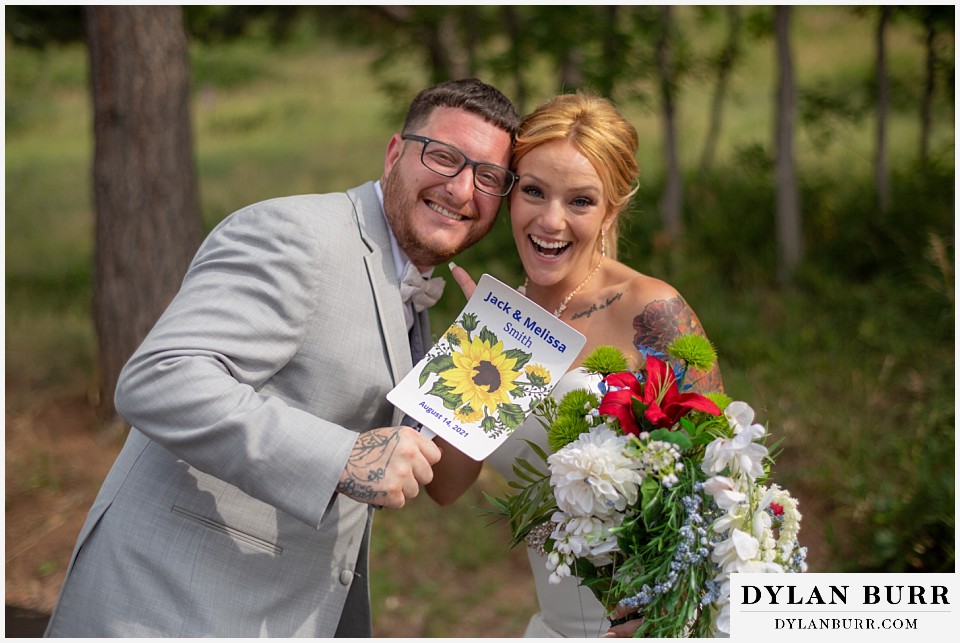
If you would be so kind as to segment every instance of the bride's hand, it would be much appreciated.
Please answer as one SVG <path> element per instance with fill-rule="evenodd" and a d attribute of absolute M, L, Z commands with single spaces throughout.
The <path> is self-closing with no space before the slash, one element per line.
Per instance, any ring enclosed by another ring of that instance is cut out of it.
<path fill-rule="evenodd" d="M 465 270 L 454 263 L 450 262 L 449 266 L 451 274 L 460 287 L 468 301 L 476 289 L 476 283 Z"/>
<path fill-rule="evenodd" d="M 642 616 L 637 612 L 630 613 L 627 609 L 619 605 L 610 618 L 618 624 L 614 625 L 604 634 L 604 638 L 609 638 L 632 637 L 642 622 Z M 623 621 L 624 617 L 629 620 Z"/>

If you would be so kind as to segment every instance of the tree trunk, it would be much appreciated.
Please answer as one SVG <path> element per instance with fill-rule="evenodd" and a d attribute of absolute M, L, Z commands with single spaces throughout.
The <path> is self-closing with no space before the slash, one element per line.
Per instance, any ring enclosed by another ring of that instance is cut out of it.
<path fill-rule="evenodd" d="M 460 34 L 458 32 L 458 20 L 459 10 L 448 10 L 441 13 L 436 29 L 435 39 L 430 40 L 436 45 L 431 48 L 432 56 L 437 59 L 443 58 L 446 66 L 445 77 L 439 77 L 438 81 L 451 79 L 455 80 L 471 76 L 470 69 L 470 56 L 466 47 L 468 43 L 461 42 Z M 469 25 L 466 30 L 469 32 Z"/>
<path fill-rule="evenodd" d="M 85 17 L 90 59 L 95 145 L 93 175 L 96 214 L 93 311 L 98 342 L 99 414 L 106 422 L 115 419 L 113 397 L 119 371 L 172 299 L 201 240 L 202 231 L 191 143 L 187 45 L 180 6 L 127 6 L 87 7 Z"/>
<path fill-rule="evenodd" d="M 925 45 L 926 51 L 924 91 L 922 96 L 920 118 L 921 122 L 920 145 L 919 153 L 921 164 L 926 165 L 929 160 L 929 144 L 931 132 L 933 101 L 936 84 L 936 70 L 937 58 L 935 46 L 936 36 L 936 23 L 932 11 L 926 9 L 923 20 L 925 32 Z"/>
<path fill-rule="evenodd" d="M 890 207 L 890 184 L 886 145 L 886 131 L 890 102 L 890 89 L 886 66 L 885 32 L 891 13 L 891 9 L 888 5 L 881 7 L 876 33 L 876 81 L 877 101 L 874 175 L 879 209 L 882 214 L 888 212 Z"/>
<path fill-rule="evenodd" d="M 701 180 L 705 178 L 712 167 L 721 128 L 722 115 L 730 74 L 739 54 L 740 28 L 741 23 L 740 8 L 736 6 L 727 6 L 728 28 L 727 39 L 718 61 L 716 83 L 712 100 L 708 128 L 698 170 Z"/>
<path fill-rule="evenodd" d="M 683 207 L 683 191 L 677 147 L 675 104 L 675 80 L 670 48 L 670 32 L 672 28 L 672 7 L 665 6 L 661 8 L 661 29 L 656 50 L 657 68 L 659 72 L 664 133 L 664 150 L 666 162 L 666 173 L 664 190 L 660 204 L 661 214 L 667 238 L 672 242 L 679 240 L 683 233 L 682 211 Z"/>
<path fill-rule="evenodd" d="M 464 77 L 477 77 L 479 72 L 478 50 L 481 45 L 481 25 L 482 17 L 476 6 L 465 6 L 461 7 L 459 17 L 461 22 L 460 27 L 464 33 L 464 52 L 466 59 Z"/>
<path fill-rule="evenodd" d="M 562 57 L 559 62 L 560 63 L 559 78 L 559 87 L 558 92 L 563 93 L 567 93 L 578 89 L 582 87 L 584 83 L 584 75 L 583 71 L 584 57 L 583 51 L 577 46 L 572 46 L 561 53 Z"/>
<path fill-rule="evenodd" d="M 456 19 L 450 7 L 391 5 L 373 5 L 380 14 L 405 31 L 409 31 L 414 37 L 414 41 L 422 45 L 430 68 L 430 83 L 433 84 L 449 80 L 461 78 L 467 75 L 467 56 L 463 49 L 456 33 Z"/>
<path fill-rule="evenodd" d="M 789 36 L 790 16 L 790 6 L 778 6 L 774 7 L 777 56 L 779 74 L 776 101 L 775 164 L 777 205 L 778 277 L 781 286 L 789 286 L 792 282 L 795 270 L 802 260 L 803 252 L 802 227 L 797 176 L 793 145 L 796 105 L 796 90 Z"/>
<path fill-rule="evenodd" d="M 602 48 L 603 71 L 597 81 L 599 93 L 603 96 L 612 97 L 616 85 L 616 81 L 619 77 L 621 61 L 617 59 L 622 55 L 620 49 L 617 31 L 618 25 L 623 21 L 618 4 L 607 6 L 597 6 L 596 10 L 601 13 L 602 34 L 601 32 Z"/>
<path fill-rule="evenodd" d="M 507 67 L 507 73 L 512 78 L 514 85 L 513 98 L 519 114 L 525 114 L 528 97 L 528 89 L 523 74 L 525 59 L 524 53 L 525 33 L 524 25 L 516 8 L 510 5 L 504 5 L 499 8 L 503 29 L 508 38 Z"/>

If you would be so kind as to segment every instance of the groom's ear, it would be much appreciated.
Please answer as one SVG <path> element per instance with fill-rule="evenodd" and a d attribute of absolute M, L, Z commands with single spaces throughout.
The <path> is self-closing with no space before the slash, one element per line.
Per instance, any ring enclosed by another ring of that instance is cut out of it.
<path fill-rule="evenodd" d="M 391 138 L 387 146 L 385 158 L 384 170 L 383 177 L 388 176 L 399 159 L 402 153 L 404 142 L 400 134 L 395 133 Z"/>

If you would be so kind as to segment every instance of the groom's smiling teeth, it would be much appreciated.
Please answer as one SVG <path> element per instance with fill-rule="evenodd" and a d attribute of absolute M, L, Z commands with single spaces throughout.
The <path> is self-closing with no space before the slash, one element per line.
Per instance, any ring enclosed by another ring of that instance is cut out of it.
<path fill-rule="evenodd" d="M 547 257 L 556 257 L 563 253 L 570 246 L 572 242 L 566 241 L 562 241 L 550 242 L 531 234 L 529 238 L 534 245 L 536 252 L 541 255 Z"/>
<path fill-rule="evenodd" d="M 467 217 L 453 212 L 431 201 L 427 201 L 427 206 L 446 218 L 456 221 L 460 221 L 466 219 Z"/>

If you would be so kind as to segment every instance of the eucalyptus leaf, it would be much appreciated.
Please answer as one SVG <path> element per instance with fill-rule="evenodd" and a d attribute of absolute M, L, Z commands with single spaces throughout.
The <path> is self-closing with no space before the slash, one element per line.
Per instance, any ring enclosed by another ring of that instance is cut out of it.
<path fill-rule="evenodd" d="M 534 466 L 527 460 L 524 458 L 517 458 L 513 468 L 516 473 L 519 467 L 528 471 L 539 478 L 549 477 L 549 472 L 542 472 Z"/>

